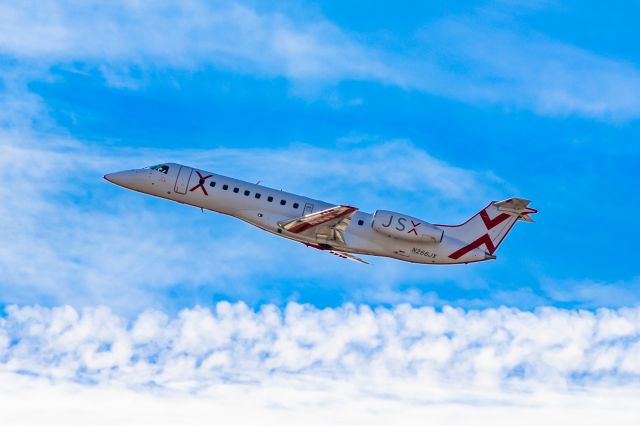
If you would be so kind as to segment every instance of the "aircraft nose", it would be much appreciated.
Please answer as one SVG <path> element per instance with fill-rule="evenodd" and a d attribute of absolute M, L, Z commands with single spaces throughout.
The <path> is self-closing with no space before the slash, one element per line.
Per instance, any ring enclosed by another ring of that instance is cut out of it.
<path fill-rule="evenodd" d="M 104 175 L 103 178 L 108 181 L 117 185 L 125 187 L 131 187 L 135 182 L 137 176 L 135 175 L 137 174 L 135 170 L 116 172 Z"/>

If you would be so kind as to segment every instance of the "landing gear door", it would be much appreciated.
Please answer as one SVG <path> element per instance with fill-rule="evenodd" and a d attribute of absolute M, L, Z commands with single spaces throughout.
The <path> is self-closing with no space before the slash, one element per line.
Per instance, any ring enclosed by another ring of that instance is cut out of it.
<path fill-rule="evenodd" d="M 182 194 L 186 194 L 189 182 L 193 169 L 185 166 L 181 166 L 177 178 L 175 185 L 174 192 Z"/>
<path fill-rule="evenodd" d="M 305 216 L 312 213 L 313 211 L 313 204 L 310 203 L 306 203 L 304 207 L 303 216 Z"/>

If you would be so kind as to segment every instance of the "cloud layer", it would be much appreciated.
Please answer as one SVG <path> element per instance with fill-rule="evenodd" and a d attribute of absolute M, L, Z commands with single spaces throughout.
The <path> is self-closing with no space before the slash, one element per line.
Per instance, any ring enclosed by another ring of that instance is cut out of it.
<path fill-rule="evenodd" d="M 194 391 L 201 385 L 224 381 L 261 380 L 270 376 L 297 373 L 337 378 L 405 378 L 419 384 L 453 384 L 524 391 L 541 386 L 563 390 L 582 385 L 627 386 L 640 384 L 640 309 L 600 310 L 593 312 L 544 308 L 531 312 L 505 308 L 470 311 L 446 307 L 441 311 L 400 305 L 392 309 L 348 305 L 320 310 L 309 305 L 290 303 L 283 310 L 268 304 L 255 311 L 241 303 L 219 302 L 213 311 L 206 308 L 184 309 L 175 318 L 154 310 L 145 311 L 132 321 L 114 314 L 106 307 L 78 310 L 67 306 L 54 308 L 9 306 L 0 324 L 0 358 L 3 370 L 63 380 L 99 383 L 116 381 L 132 386 L 153 385 L 163 387 L 186 386 Z"/>
<path fill-rule="evenodd" d="M 348 305 L 330 310 L 292 303 L 282 310 L 267 304 L 255 311 L 241 303 L 220 302 L 212 310 L 201 307 L 183 310 L 173 317 L 151 309 L 130 321 L 102 307 L 77 310 L 70 307 L 9 306 L 0 322 L 0 395 L 7 404 L 0 412 L 0 419 L 24 425 L 51 417 L 81 423 L 89 413 L 82 407 L 90 407 L 99 424 L 110 424 L 123 405 L 129 408 L 119 421 L 130 424 L 150 419 L 157 424 L 201 423 L 213 416 L 227 424 L 241 424 L 254 420 L 284 423 L 296 422 L 351 424 L 358 420 L 382 425 L 401 419 L 406 424 L 415 424 L 428 415 L 433 424 L 450 424 L 472 415 L 480 421 L 498 424 L 536 424 L 559 419 L 588 425 L 614 418 L 617 424 L 634 424 L 640 414 L 636 403 L 640 387 L 640 309 L 599 310 L 594 312 L 546 308 L 528 312 L 505 308 L 469 311 L 447 307 L 438 312 L 430 307 L 414 308 L 403 304 L 390 309 Z"/>

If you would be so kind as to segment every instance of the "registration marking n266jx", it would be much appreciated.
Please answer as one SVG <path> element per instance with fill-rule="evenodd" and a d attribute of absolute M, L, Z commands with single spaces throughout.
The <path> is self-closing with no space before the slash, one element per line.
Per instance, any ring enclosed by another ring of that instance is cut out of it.
<path fill-rule="evenodd" d="M 412 250 L 412 253 L 427 257 L 436 259 L 435 258 L 437 253 L 433 253 L 427 250 L 422 249 L 414 247 Z"/>

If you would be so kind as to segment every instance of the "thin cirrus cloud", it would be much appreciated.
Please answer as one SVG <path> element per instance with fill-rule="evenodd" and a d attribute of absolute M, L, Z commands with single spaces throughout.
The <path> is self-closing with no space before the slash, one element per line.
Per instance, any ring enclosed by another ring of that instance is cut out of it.
<path fill-rule="evenodd" d="M 220 216 L 194 214 L 193 210 L 134 194 L 107 184 L 101 176 L 111 171 L 142 167 L 156 162 L 175 161 L 283 189 L 330 201 L 354 203 L 363 209 L 411 207 L 434 219 L 460 217 L 461 208 L 477 209 L 490 197 L 511 193 L 494 173 L 470 171 L 441 161 L 408 141 L 338 141 L 337 149 L 295 145 L 271 149 L 164 150 L 136 148 L 103 148 L 68 137 L 49 121 L 42 100 L 17 84 L 4 94 L 7 107 L 0 114 L 5 127 L 0 132 L 0 177 L 5 184 L 0 189 L 2 222 L 0 226 L 0 285 L 4 303 L 42 303 L 49 306 L 64 302 L 77 306 L 107 303 L 119 312 L 134 314 L 149 306 L 172 309 L 221 297 L 255 303 L 260 300 L 281 303 L 297 298 L 298 291 L 286 284 L 272 286 L 264 275 L 304 282 L 312 277 L 326 277 L 333 284 L 325 290 L 332 303 L 338 303 L 348 293 L 360 300 L 384 302 L 393 294 L 393 301 L 424 301 L 422 293 L 399 294 L 393 285 L 408 274 L 407 268 L 366 271 L 371 292 L 360 292 L 355 285 L 347 289 L 330 278 L 338 272 L 323 253 L 301 252 L 301 248 Z M 339 278 L 361 283 L 362 273 L 344 264 Z M 432 280 L 459 277 L 465 273 L 441 270 L 430 275 Z M 294 270 L 288 267 L 291 258 L 296 258 L 303 266 Z M 409 157 L 415 160 L 401 169 L 392 167 Z M 322 169 L 317 167 L 318 158 L 332 158 Z M 39 122 L 46 131 L 35 131 L 33 124 Z"/>
<path fill-rule="evenodd" d="M 12 387 L 0 386 L 3 400 L 17 399 L 15 404 L 2 411 L 26 420 L 34 416 L 14 395 L 30 391 L 30 411 L 41 412 L 62 409 L 44 406 L 53 397 L 65 406 L 68 418 L 79 409 L 68 405 L 76 383 L 93 385 L 82 392 L 83 398 L 119 394 L 145 402 L 142 407 L 177 401 L 205 401 L 208 409 L 198 406 L 198 412 L 219 412 L 222 417 L 232 415 L 223 409 L 226 403 L 237 404 L 238 398 L 268 416 L 280 414 L 283 418 L 316 415 L 315 408 L 341 416 L 367 418 L 411 413 L 406 420 L 413 425 L 421 414 L 438 415 L 440 424 L 457 417 L 449 411 L 482 413 L 504 421 L 526 411 L 534 415 L 523 423 L 532 425 L 561 414 L 594 425 L 592 416 L 610 412 L 614 406 L 618 424 L 632 424 L 639 414 L 633 397 L 640 375 L 639 338 L 640 311 L 636 308 L 590 312 L 549 308 L 528 312 L 505 308 L 467 311 L 446 307 L 439 311 L 402 305 L 387 309 L 348 305 L 324 309 L 292 303 L 281 309 L 267 304 L 255 311 L 240 303 L 221 302 L 212 310 L 198 307 L 182 311 L 173 317 L 150 309 L 130 321 L 103 307 L 76 310 L 67 306 L 52 308 L 10 306 L 0 320 L 0 373 Z M 147 410 L 132 407 L 130 419 Z"/>
<path fill-rule="evenodd" d="M 612 282 L 605 282 L 589 279 L 575 279 L 555 280 L 548 277 L 541 278 L 542 288 L 551 298 L 560 303 L 572 303 L 579 307 L 586 307 L 591 306 L 595 303 L 602 305 L 611 307 L 636 305 L 640 303 L 640 297 L 637 290 L 640 283 L 640 276 L 634 276 L 627 280 L 623 280 Z"/>
<path fill-rule="evenodd" d="M 102 175 L 111 171 L 145 166 L 150 162 L 175 161 L 251 180 L 269 176 L 269 185 L 338 202 L 352 202 L 363 207 L 377 208 L 387 192 L 394 192 L 397 197 L 428 200 L 415 205 L 435 207 L 445 215 L 468 207 L 469 198 L 484 203 L 478 196 L 500 192 L 501 181 L 490 173 L 471 172 L 442 162 L 405 140 L 350 146 L 347 154 L 340 158 L 329 148 L 317 148 L 301 145 L 275 149 L 224 149 L 197 151 L 103 148 L 81 144 L 69 138 L 43 138 L 27 131 L 14 129 L 1 131 L 5 144 L 0 149 L 0 176 L 5 184 L 0 190 L 0 212 L 5 219 L 0 226 L 0 284 L 5 302 L 57 304 L 63 302 L 78 306 L 108 303 L 120 312 L 136 313 L 148 306 L 179 308 L 184 301 L 172 299 L 177 290 L 190 302 L 224 296 L 253 303 L 261 299 L 284 304 L 295 292 L 284 284 L 275 288 L 259 276 L 306 280 L 312 277 L 334 275 L 332 259 L 326 259 L 323 253 L 300 253 L 301 248 L 221 216 L 195 214 L 194 210 L 131 193 L 103 182 Z M 390 275 L 365 271 L 371 285 L 380 289 L 366 293 L 340 288 L 336 294 L 360 294 L 357 300 L 376 300 L 391 290 L 389 281 L 406 277 L 408 270 Z M 406 167 L 400 172 L 389 167 L 408 154 L 430 167 Z M 363 272 L 343 267 L 342 280 L 360 281 Z M 334 158 L 330 165 L 320 170 L 312 166 L 318 158 Z M 461 271 L 442 271 L 431 275 L 437 279 L 461 275 Z M 293 256 L 303 264 L 302 268 L 290 270 L 287 266 Z M 415 295 L 395 295 L 397 301 L 417 300 Z M 327 171 L 334 178 L 327 181 Z"/>
<path fill-rule="evenodd" d="M 456 99 L 468 103 L 528 109 L 542 115 L 557 116 L 575 115 L 608 120 L 629 120 L 640 115 L 640 71 L 633 65 L 557 40 L 515 24 L 506 24 L 479 9 L 466 15 L 445 17 L 416 29 L 415 35 L 401 43 L 407 47 L 405 55 L 390 51 L 366 40 L 366 34 L 355 37 L 317 13 L 303 16 L 277 11 L 260 11 L 242 3 L 172 2 L 153 3 L 96 1 L 82 4 L 51 1 L 35 6 L 26 2 L 0 7 L 0 22 L 5 30 L 0 36 L 0 52 L 31 63 L 60 64 L 81 61 L 97 64 L 109 85 L 134 88 L 143 83 L 127 71 L 132 67 L 177 67 L 191 69 L 212 65 L 231 71 L 286 77 L 299 84 L 330 84 L 345 80 L 369 81 Z"/>
<path fill-rule="evenodd" d="M 501 27 L 489 25 L 476 17 L 463 16 L 445 19 L 428 26 L 421 31 L 419 37 L 447 68 L 461 70 L 458 74 L 442 73 L 444 83 L 432 89 L 437 92 L 464 100 L 507 104 L 531 109 L 540 114 L 563 116 L 571 114 L 612 119 L 629 119 L 637 116 L 640 111 L 640 70 L 632 64 L 601 56 L 584 49 L 554 40 L 534 31 L 518 33 Z"/>
<path fill-rule="evenodd" d="M 341 30 L 324 19 L 297 21 L 281 13 L 260 13 L 254 9 L 237 2 L 165 2 L 150 4 L 135 2 L 109 2 L 97 1 L 73 5 L 63 2 L 51 1 L 44 7 L 38 7 L 25 3 L 17 7 L 7 5 L 0 11 L 4 26 L 13 31 L 6 31 L 0 39 L 0 49 L 14 56 L 51 62 L 88 59 L 104 63 L 169 65 L 189 68 L 214 63 L 233 69 L 256 70 L 273 75 L 283 75 L 293 78 L 336 78 L 386 75 L 384 62 L 375 60 L 373 52 L 349 39 Z"/>
<path fill-rule="evenodd" d="M 489 196 L 495 195 L 497 187 L 505 187 L 506 183 L 490 171 L 473 171 L 454 166 L 436 158 L 407 140 L 369 141 L 365 139 L 361 144 L 331 148 L 318 148 L 306 145 L 296 145 L 279 149 L 261 149 L 249 150 L 227 149 L 211 150 L 180 154 L 186 162 L 193 164 L 209 164 L 230 170 L 239 170 L 248 164 L 252 165 L 251 172 L 254 177 L 270 176 L 274 183 L 287 181 L 300 182 L 305 190 L 311 186 L 322 194 L 314 195 L 332 199 L 338 197 L 345 201 L 356 188 L 363 186 L 365 192 L 373 193 L 389 190 L 433 196 L 439 199 L 434 205 L 443 201 L 472 202 L 484 203 Z M 322 166 L 318 168 L 318 160 L 330 157 L 332 161 L 323 161 Z M 349 190 L 343 189 L 347 181 Z"/>

